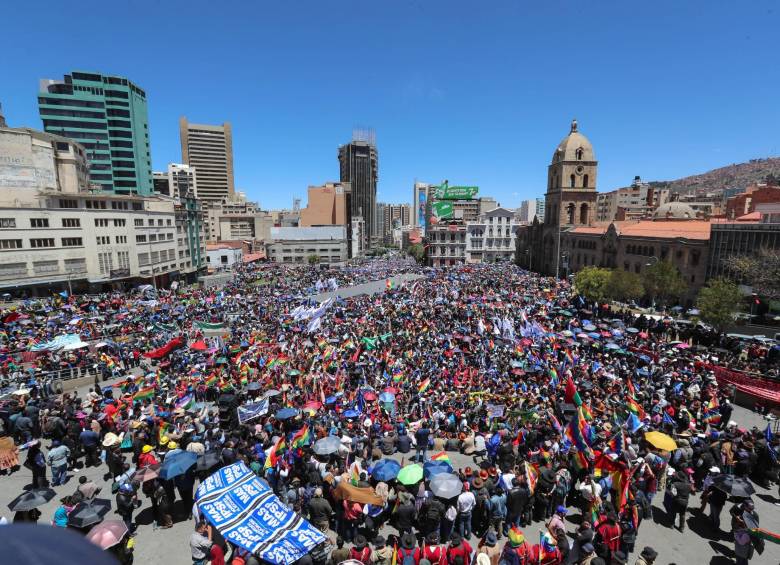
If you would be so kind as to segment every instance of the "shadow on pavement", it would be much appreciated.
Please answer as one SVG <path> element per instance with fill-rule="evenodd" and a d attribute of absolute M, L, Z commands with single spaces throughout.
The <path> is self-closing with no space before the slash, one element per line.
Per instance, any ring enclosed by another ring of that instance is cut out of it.
<path fill-rule="evenodd" d="M 712 547 L 713 551 L 721 557 L 725 557 L 729 559 L 735 558 L 735 554 L 733 550 L 721 543 L 713 541 L 710 541 L 709 544 Z"/>
<path fill-rule="evenodd" d="M 719 539 L 720 535 L 715 530 L 707 516 L 699 511 L 693 514 L 689 514 L 687 521 L 687 524 L 691 531 L 704 538 L 709 539 Z"/>

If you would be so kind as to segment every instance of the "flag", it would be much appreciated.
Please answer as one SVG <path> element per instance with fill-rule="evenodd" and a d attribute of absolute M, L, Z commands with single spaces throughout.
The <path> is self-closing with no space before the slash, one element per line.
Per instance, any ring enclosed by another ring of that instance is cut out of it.
<path fill-rule="evenodd" d="M 707 423 L 711 425 L 716 425 L 720 423 L 721 419 L 719 408 L 719 404 L 716 398 L 714 396 L 710 401 L 705 404 L 702 414 L 702 421 Z"/>
<path fill-rule="evenodd" d="M 391 565 L 397 565 L 398 561 L 398 548 L 397 544 L 394 544 L 393 551 L 391 559 Z"/>
<path fill-rule="evenodd" d="M 624 425 L 631 433 L 634 433 L 640 429 L 644 425 L 634 413 L 630 413 Z"/>
<path fill-rule="evenodd" d="M 266 460 L 264 464 L 264 471 L 272 467 L 275 467 L 282 454 L 286 451 L 286 447 L 285 438 L 281 437 L 271 449 L 268 453 Z"/>
<path fill-rule="evenodd" d="M 430 386 L 431 380 L 430 378 L 426 378 L 425 380 L 421 382 L 418 388 L 418 394 L 421 394 L 426 391 L 429 386 Z"/>
<path fill-rule="evenodd" d="M 176 409 L 181 409 L 186 410 L 192 407 L 194 403 L 194 398 L 192 394 L 188 394 L 177 400 L 175 404 Z"/>
<path fill-rule="evenodd" d="M 753 528 L 749 530 L 749 534 L 754 537 L 757 538 L 772 542 L 776 544 L 780 544 L 780 534 L 775 533 L 770 531 L 759 528 Z"/>
<path fill-rule="evenodd" d="M 169 430 L 170 424 L 167 422 L 163 422 L 160 426 L 158 430 L 158 444 L 162 444 L 162 440 L 167 434 L 168 428 Z"/>
<path fill-rule="evenodd" d="M 589 461 L 585 453 L 579 451 L 575 451 L 573 458 L 573 463 L 576 468 L 580 471 L 587 470 L 589 469 Z"/>
<path fill-rule="evenodd" d="M 557 543 L 556 541 L 549 532 L 540 531 L 539 556 L 539 561 L 542 562 L 550 558 L 555 556 Z"/>
<path fill-rule="evenodd" d="M 778 455 L 776 449 L 772 445 L 774 438 L 774 434 L 771 429 L 769 422 L 766 428 L 764 434 L 766 440 L 768 453 L 774 464 L 778 464 Z"/>
<path fill-rule="evenodd" d="M 357 462 L 353 462 L 351 468 L 350 477 L 350 481 L 353 486 L 358 486 L 360 477 L 359 470 L 359 466 L 358 468 Z"/>
<path fill-rule="evenodd" d="M 539 471 L 538 466 L 534 464 L 529 464 L 526 460 L 525 465 L 525 473 L 528 486 L 532 495 L 535 490 L 539 475 Z"/>
<path fill-rule="evenodd" d="M 443 451 L 433 455 L 430 459 L 432 460 L 439 461 L 444 461 L 450 464 L 450 460 L 446 452 L 444 451 Z"/>
<path fill-rule="evenodd" d="M 662 423 L 665 425 L 668 425 L 675 426 L 675 422 L 674 421 L 668 413 L 668 412 L 664 411 Z"/>
<path fill-rule="evenodd" d="M 390 278 L 386 279 L 386 290 L 392 290 L 393 286 L 393 282 Z"/>
<path fill-rule="evenodd" d="M 205 381 L 205 386 L 207 387 L 211 387 L 217 384 L 217 376 L 213 373 L 209 375 Z"/>
<path fill-rule="evenodd" d="M 133 399 L 135 401 L 142 401 L 146 399 L 150 399 L 154 397 L 155 391 L 154 386 L 150 386 L 139 390 L 139 391 L 134 394 Z"/>
<path fill-rule="evenodd" d="M 627 408 L 632 414 L 637 416 L 640 420 L 645 419 L 646 415 L 642 407 L 630 394 L 627 398 Z"/>
<path fill-rule="evenodd" d="M 293 437 L 291 441 L 291 447 L 294 449 L 299 449 L 308 444 L 311 438 L 308 425 L 304 425 Z"/>
<path fill-rule="evenodd" d="M 625 436 L 622 430 L 614 435 L 607 444 L 610 451 L 615 454 L 619 457 L 623 452 L 625 448 Z"/>
<path fill-rule="evenodd" d="M 588 456 L 591 452 L 591 430 L 584 417 L 581 408 L 578 408 L 576 416 L 572 417 L 565 431 L 565 435 L 577 450 L 583 452 Z"/>
<path fill-rule="evenodd" d="M 568 403 L 572 403 L 577 406 L 581 406 L 582 402 L 575 385 L 570 375 L 567 378 L 565 393 L 565 401 Z"/>
<path fill-rule="evenodd" d="M 563 433 L 563 429 L 559 421 L 556 417 L 551 411 L 549 415 L 550 420 L 553 427 L 559 435 Z"/>
<path fill-rule="evenodd" d="M 583 414 L 583 417 L 588 421 L 593 421 L 594 417 L 592 412 L 589 406 L 588 405 L 583 403 L 581 406 Z"/>
<path fill-rule="evenodd" d="M 549 369 L 549 374 L 550 378 L 549 385 L 552 388 L 557 388 L 558 386 L 558 374 L 557 370 L 553 367 Z"/>

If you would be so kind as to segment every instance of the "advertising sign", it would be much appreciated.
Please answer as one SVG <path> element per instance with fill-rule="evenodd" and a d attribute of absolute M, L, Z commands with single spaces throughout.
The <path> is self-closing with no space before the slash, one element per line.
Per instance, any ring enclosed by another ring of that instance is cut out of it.
<path fill-rule="evenodd" d="M 427 220 L 426 217 L 426 212 L 427 196 L 425 190 L 418 190 L 418 196 L 417 209 L 418 219 L 417 223 L 423 233 L 425 233 Z"/>
<path fill-rule="evenodd" d="M 464 199 L 468 200 L 474 198 L 478 192 L 478 186 L 449 186 L 447 181 L 444 182 L 435 189 L 435 198 L 443 200 L 459 200 Z"/>
<path fill-rule="evenodd" d="M 433 215 L 438 219 L 445 219 L 452 218 L 453 214 L 453 203 L 449 201 L 438 201 L 432 203 L 432 211 Z"/>

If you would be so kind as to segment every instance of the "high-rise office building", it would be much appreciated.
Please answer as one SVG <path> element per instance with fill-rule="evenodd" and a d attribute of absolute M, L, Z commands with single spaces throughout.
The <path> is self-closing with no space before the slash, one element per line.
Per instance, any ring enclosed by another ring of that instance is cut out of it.
<path fill-rule="evenodd" d="M 195 168 L 197 172 L 197 197 L 202 200 L 209 201 L 220 201 L 224 198 L 231 198 L 235 195 L 233 165 L 232 138 L 232 129 L 230 123 L 215 125 L 194 124 L 187 121 L 186 117 L 180 117 L 180 133 L 183 163 Z"/>
<path fill-rule="evenodd" d="M 350 143 L 340 146 L 338 152 L 338 157 L 340 165 L 340 179 L 342 183 L 349 182 L 352 188 L 351 199 L 351 217 L 363 217 L 365 224 L 365 233 L 369 236 L 376 234 L 376 201 L 378 170 L 378 155 L 373 132 L 353 132 L 353 139 Z"/>
<path fill-rule="evenodd" d="M 91 72 L 74 71 L 61 80 L 41 79 L 38 99 L 39 111 L 45 131 L 75 140 L 87 149 L 91 183 L 106 191 L 122 194 L 150 195 L 153 190 L 146 96 L 144 91 L 126 78 Z"/>
<path fill-rule="evenodd" d="M 197 180 L 196 169 L 188 165 L 175 163 L 170 163 L 166 172 L 153 172 L 154 180 L 155 192 L 168 195 L 177 198 L 188 196 L 194 198 L 197 193 Z"/>

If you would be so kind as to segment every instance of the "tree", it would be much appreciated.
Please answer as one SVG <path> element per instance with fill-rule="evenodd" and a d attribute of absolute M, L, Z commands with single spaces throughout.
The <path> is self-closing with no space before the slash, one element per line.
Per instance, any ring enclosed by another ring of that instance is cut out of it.
<path fill-rule="evenodd" d="M 414 258 L 418 263 L 422 263 L 425 257 L 425 250 L 424 246 L 420 243 L 412 244 L 408 249 L 408 254 Z"/>
<path fill-rule="evenodd" d="M 588 266 L 577 272 L 575 276 L 575 285 L 577 292 L 590 301 L 596 301 L 600 303 L 606 300 L 608 296 L 607 289 L 611 273 L 608 269 L 592 266 Z"/>
<path fill-rule="evenodd" d="M 676 266 L 669 261 L 659 261 L 647 268 L 644 274 L 644 285 L 646 292 L 653 300 L 657 300 L 662 304 L 667 304 L 669 300 L 681 298 L 688 286 Z"/>
<path fill-rule="evenodd" d="M 742 298 L 742 294 L 737 285 L 727 279 L 720 278 L 711 280 L 699 293 L 696 304 L 700 312 L 701 319 L 715 327 L 720 333 L 734 321 L 733 315 L 737 310 Z"/>
<path fill-rule="evenodd" d="M 736 274 L 739 280 L 736 282 L 743 282 L 747 285 L 751 286 L 754 292 L 769 299 L 780 299 L 780 251 L 768 248 L 762 248 L 754 255 L 731 256 L 728 261 L 729 269 Z"/>
<path fill-rule="evenodd" d="M 607 284 L 606 291 L 609 298 L 616 301 L 627 302 L 641 298 L 644 293 L 644 288 L 640 276 L 635 273 L 618 269 L 615 269 L 610 272 L 610 276 Z"/>
<path fill-rule="evenodd" d="M 313 255 L 309 255 L 307 259 L 309 264 L 312 265 L 318 264 L 320 261 L 320 256 L 316 254 L 311 254 Z"/>

